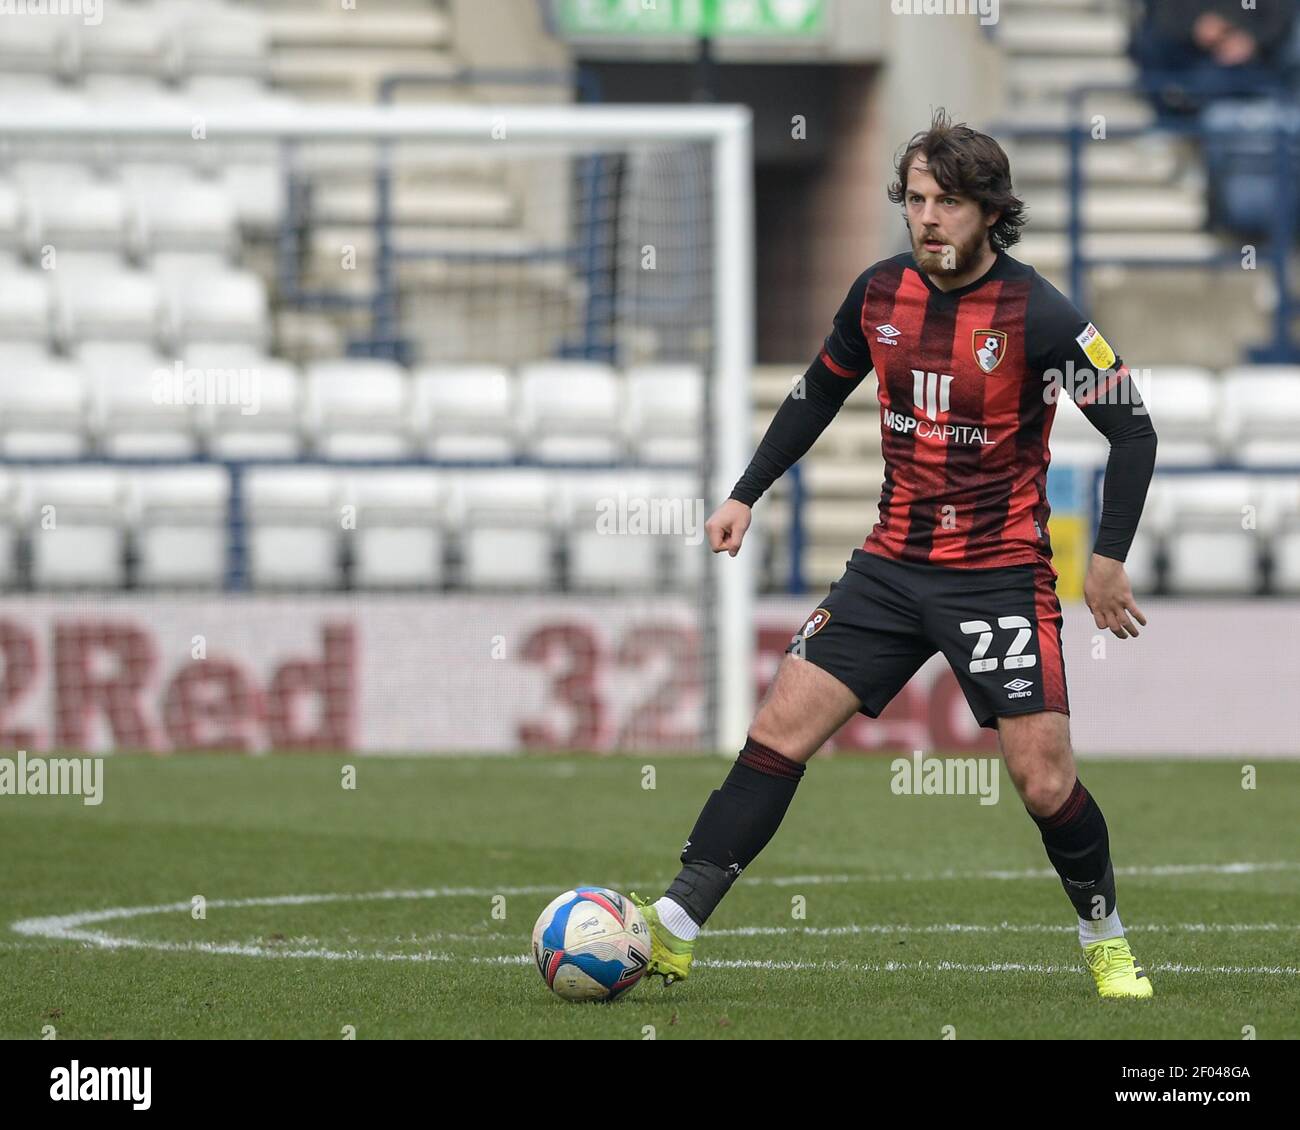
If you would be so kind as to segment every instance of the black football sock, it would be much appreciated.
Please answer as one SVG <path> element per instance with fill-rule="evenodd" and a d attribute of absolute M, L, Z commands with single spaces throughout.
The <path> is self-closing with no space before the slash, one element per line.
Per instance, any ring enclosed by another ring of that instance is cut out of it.
<path fill-rule="evenodd" d="M 1076 777 L 1072 791 L 1062 806 L 1052 815 L 1041 818 L 1030 813 L 1041 832 L 1043 844 L 1080 919 L 1095 921 L 1113 914 L 1116 901 L 1115 880 L 1110 858 L 1107 826 L 1103 814 L 1091 795 Z M 1099 895 L 1104 904 L 1095 902 Z"/>
<path fill-rule="evenodd" d="M 749 738 L 720 789 L 713 792 L 701 812 L 680 857 L 684 866 L 665 894 L 680 905 L 697 925 L 703 925 L 742 871 L 772 839 L 786 812 L 806 767 Z"/>

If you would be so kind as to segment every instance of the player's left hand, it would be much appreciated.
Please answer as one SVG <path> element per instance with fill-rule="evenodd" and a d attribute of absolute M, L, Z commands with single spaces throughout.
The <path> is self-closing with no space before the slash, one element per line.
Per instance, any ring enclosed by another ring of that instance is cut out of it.
<path fill-rule="evenodd" d="M 1137 637 L 1139 633 L 1133 621 L 1145 627 L 1148 621 L 1135 603 L 1123 562 L 1093 553 L 1087 572 L 1084 585 L 1085 602 L 1092 612 L 1097 628 L 1108 628 L 1119 638 Z"/>

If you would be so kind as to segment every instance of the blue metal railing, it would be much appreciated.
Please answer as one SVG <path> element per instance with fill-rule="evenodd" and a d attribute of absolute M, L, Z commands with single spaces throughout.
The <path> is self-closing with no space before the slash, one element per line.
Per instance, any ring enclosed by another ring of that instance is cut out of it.
<path fill-rule="evenodd" d="M 348 341 L 348 355 L 387 358 L 405 362 L 409 360 L 409 345 L 401 338 L 397 268 L 401 261 L 435 258 L 448 261 L 482 261 L 493 258 L 493 252 L 466 252 L 451 248 L 400 249 L 394 240 L 392 143 L 378 142 L 375 172 L 376 208 L 372 226 L 375 243 L 375 261 L 369 292 L 357 293 L 329 289 L 309 290 L 301 284 L 303 257 L 301 237 L 312 223 L 329 223 L 329 217 L 314 218 L 310 176 L 299 167 L 297 145 L 290 142 L 282 146 L 282 162 L 286 186 L 286 214 L 277 237 L 277 275 L 280 301 L 289 308 L 369 311 L 369 333 Z M 408 86 L 558 86 L 575 88 L 583 101 L 600 101 L 598 78 L 583 70 L 464 68 L 448 74 L 401 73 L 388 76 L 379 85 L 379 102 L 391 103 L 398 89 Z M 561 246 L 530 251 L 497 253 L 499 258 L 513 262 L 567 260 L 579 268 L 583 262 L 583 247 Z M 598 237 L 592 224 L 578 226 L 594 244 Z M 597 356 L 590 350 L 567 355 Z"/>
<path fill-rule="evenodd" d="M 1270 97 L 1282 105 L 1300 105 L 1287 79 L 1281 76 L 1265 83 L 1256 78 L 1241 82 L 1228 73 L 1213 81 L 1188 82 L 1185 76 L 1150 71 L 1134 84 L 1086 84 L 1071 89 L 1067 96 L 1068 116 L 1065 126 L 1001 124 L 994 131 L 1009 137 L 1058 139 L 1066 145 L 1068 157 L 1067 192 L 1070 296 L 1077 306 L 1086 307 L 1086 274 L 1091 267 L 1106 265 L 1137 267 L 1183 267 L 1191 265 L 1210 268 L 1241 264 L 1240 254 L 1224 252 L 1193 260 L 1116 256 L 1087 256 L 1084 251 L 1083 199 L 1087 186 L 1083 144 L 1092 137 L 1092 128 L 1081 119 L 1085 100 L 1089 95 L 1114 93 L 1154 96 L 1176 82 L 1203 97 Z M 1273 314 L 1272 338 L 1267 345 L 1251 351 L 1251 360 L 1262 362 L 1300 362 L 1300 344 L 1294 340 L 1289 326 L 1296 309 L 1289 282 L 1289 259 L 1294 235 L 1297 198 L 1292 161 L 1300 131 L 1295 121 L 1282 117 L 1272 131 L 1275 199 L 1269 220 L 1269 258 L 1278 299 Z M 1198 119 L 1185 122 L 1166 120 L 1151 125 L 1106 127 L 1105 139 L 1144 136 L 1160 132 L 1203 139 L 1214 132 Z"/>
<path fill-rule="evenodd" d="M 400 262 L 433 259 L 448 262 L 481 262 L 493 260 L 515 263 L 567 261 L 576 278 L 584 283 L 587 298 L 580 341 L 563 343 L 558 352 L 561 357 L 614 362 L 616 350 L 607 333 L 614 316 L 612 287 L 601 284 L 613 267 L 605 261 L 615 242 L 602 237 L 599 188 L 602 178 L 616 174 L 613 157 L 592 153 L 575 157 L 574 178 L 579 188 L 575 228 L 579 236 L 575 243 L 526 251 L 484 252 L 435 247 L 398 248 L 393 240 L 391 144 L 382 144 L 376 171 L 376 269 L 370 353 L 405 359 L 409 348 L 400 336 L 397 266 Z M 379 101 L 388 104 L 401 87 L 457 84 L 467 86 L 574 86 L 580 102 L 593 103 L 601 101 L 600 80 L 588 70 L 468 68 L 446 76 L 411 73 L 391 75 L 380 84 Z"/>
<path fill-rule="evenodd" d="M 188 458 L 162 457 L 17 457 L 0 455 L 0 467 L 43 469 L 65 467 L 97 467 L 126 470 L 157 469 L 202 466 L 220 467 L 227 473 L 229 481 L 226 508 L 227 545 L 224 592 L 242 592 L 248 590 L 247 513 L 245 474 L 254 468 L 293 469 L 312 468 L 331 471 L 423 469 L 428 470 L 486 472 L 515 469 L 531 469 L 549 473 L 580 472 L 647 472 L 667 474 L 697 471 L 695 464 L 646 462 L 641 460 L 586 462 L 552 461 L 523 456 L 507 460 L 449 460 L 415 456 L 386 459 L 328 459 L 308 457 L 224 459 L 198 453 Z"/>

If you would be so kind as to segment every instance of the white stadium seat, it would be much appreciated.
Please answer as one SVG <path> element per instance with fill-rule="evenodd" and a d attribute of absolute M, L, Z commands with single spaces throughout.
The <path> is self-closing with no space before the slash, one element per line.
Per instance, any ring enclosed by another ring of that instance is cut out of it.
<path fill-rule="evenodd" d="M 1157 556 L 1159 541 L 1155 536 L 1140 526 L 1130 547 L 1125 563 L 1125 570 L 1134 593 L 1139 594 L 1151 593 L 1156 589 L 1158 580 L 1157 567 Z"/>
<path fill-rule="evenodd" d="M 200 418 L 210 454 L 221 459 L 285 459 L 297 457 L 301 452 L 301 379 L 296 368 L 282 361 L 257 355 L 227 355 L 191 349 L 185 352 L 186 364 L 204 370 L 224 370 L 239 389 L 252 392 L 251 400 L 232 398 L 206 406 Z"/>
<path fill-rule="evenodd" d="M 596 362 L 580 361 L 558 361 L 524 366 L 519 373 L 521 429 L 530 442 L 532 454 L 540 459 L 558 462 L 604 462 L 617 460 L 623 456 L 623 396 L 619 380 L 610 367 Z"/>
<path fill-rule="evenodd" d="M 256 346 L 245 342 L 231 342 L 217 341 L 213 342 L 195 341 L 187 344 L 182 355 L 187 365 L 204 368 L 209 367 L 225 368 L 236 367 L 245 367 L 269 360 L 265 352 Z"/>
<path fill-rule="evenodd" d="M 50 338 L 53 306 L 51 288 L 47 274 L 41 271 L 29 270 L 16 272 L 0 271 L 0 340 L 7 344 L 20 340 L 44 343 Z"/>
<path fill-rule="evenodd" d="M 0 467 L 0 589 L 14 587 L 18 577 L 18 566 L 16 552 L 21 519 L 17 477 L 6 469 Z"/>
<path fill-rule="evenodd" d="M 339 552 L 342 527 L 339 473 L 328 469 L 312 468 L 275 469 L 253 468 L 245 476 L 245 503 L 247 568 L 254 589 L 338 588 L 341 581 Z"/>
<path fill-rule="evenodd" d="M 125 580 L 126 523 L 124 481 L 121 472 L 105 468 L 79 468 L 30 472 L 24 476 L 22 489 L 24 521 L 30 537 L 32 579 L 36 588 L 120 588 Z"/>
<path fill-rule="evenodd" d="M 287 100 L 280 92 L 271 89 L 263 78 L 253 75 L 196 74 L 184 85 L 183 94 L 196 107 L 222 107 L 236 104 L 245 109 L 251 104 L 257 104 L 261 108 Z"/>
<path fill-rule="evenodd" d="M 1259 586 L 1259 562 L 1263 539 L 1257 523 L 1258 483 L 1249 475 L 1187 476 L 1171 476 L 1162 484 L 1155 524 L 1165 531 L 1168 588 L 1175 593 L 1248 594 Z"/>
<path fill-rule="evenodd" d="M 26 372 L 50 359 L 51 355 L 45 343 L 21 340 L 0 340 L 0 379 L 22 379 Z"/>
<path fill-rule="evenodd" d="M 166 9 L 152 4 L 128 5 L 117 3 L 112 6 L 105 19 L 94 25 L 83 24 L 77 27 L 76 46 L 82 74 L 121 74 L 148 78 L 155 82 L 169 70 L 169 38 L 162 16 Z"/>
<path fill-rule="evenodd" d="M 61 192 L 78 185 L 90 185 L 96 181 L 94 165 L 89 160 L 42 158 L 29 158 L 15 161 L 12 167 L 12 178 L 24 197 Z M 85 108 L 83 100 L 61 93 L 54 100 L 54 108 L 65 113 Z"/>
<path fill-rule="evenodd" d="M 96 373 L 126 372 L 159 364 L 159 356 L 151 343 L 137 342 L 88 340 L 81 342 L 75 354 L 88 369 Z"/>
<path fill-rule="evenodd" d="M 1243 508 L 1257 503 L 1257 478 L 1245 473 L 1178 474 L 1162 475 L 1157 471 L 1151 486 L 1142 522 L 1152 527 L 1153 532 L 1168 533 L 1181 524 L 1192 522 L 1240 528 L 1245 514 Z"/>
<path fill-rule="evenodd" d="M 1300 595 L 1300 514 L 1295 514 L 1285 521 L 1272 540 L 1272 587 L 1275 592 L 1291 596 Z"/>
<path fill-rule="evenodd" d="M 156 280 L 150 274 L 127 270 L 70 272 L 60 269 L 54 273 L 61 338 L 70 343 L 92 340 L 119 340 L 149 342 L 156 340 L 159 328 L 160 296 Z"/>
<path fill-rule="evenodd" d="M 272 231 L 281 221 L 285 212 L 285 176 L 274 162 L 232 161 L 224 164 L 218 171 L 221 185 L 231 201 L 241 224 L 262 231 Z"/>
<path fill-rule="evenodd" d="M 7 257 L 14 257 L 23 250 L 24 238 L 24 214 L 22 208 L 21 194 L 13 183 L 0 182 L 0 253 Z"/>
<path fill-rule="evenodd" d="M 47 185 L 39 190 L 29 190 L 23 205 L 30 222 L 35 247 L 52 246 L 56 251 L 56 263 L 70 251 L 93 251 L 123 256 L 130 246 L 129 212 L 125 195 L 118 185 L 95 182 Z"/>
<path fill-rule="evenodd" d="M 678 473 L 659 477 L 656 488 L 664 498 L 681 501 L 683 520 L 682 532 L 668 537 L 669 587 L 674 591 L 684 591 L 706 582 L 712 556 L 703 526 L 712 510 L 701 493 L 702 486 L 699 475 L 694 473 Z M 746 550 L 753 553 L 756 561 L 762 562 L 766 555 L 764 522 L 759 520 L 752 525 L 746 535 Z"/>
<path fill-rule="evenodd" d="M 223 341 L 244 342 L 265 348 L 269 340 L 270 323 L 265 285 L 259 277 L 251 272 L 230 270 L 218 273 L 207 273 L 175 279 L 168 288 L 173 322 L 179 339 L 183 344 L 198 341 Z"/>
<path fill-rule="evenodd" d="M 404 371 L 393 362 L 375 359 L 344 359 L 312 364 L 306 368 L 306 424 L 320 454 L 329 458 L 352 459 L 385 459 L 407 456 L 411 448 L 408 387 Z"/>
<path fill-rule="evenodd" d="M 704 423 L 703 400 L 703 377 L 698 368 L 688 365 L 649 365 L 630 368 L 626 374 L 628 438 L 637 457 L 649 463 L 693 463 L 699 459 Z"/>
<path fill-rule="evenodd" d="M 71 19 L 44 14 L 30 18 L 23 18 L 11 12 L 5 22 L 4 35 L 0 37 L 0 70 L 7 74 L 17 71 L 35 74 L 39 76 L 56 74 L 63 70 L 72 55 L 72 36 L 74 24 Z"/>
<path fill-rule="evenodd" d="M 174 183 L 136 186 L 130 190 L 130 201 L 145 250 L 156 257 L 159 253 L 204 251 L 214 253 L 224 259 L 230 256 L 236 244 L 237 221 L 233 199 L 219 185 L 196 180 L 177 192 Z"/>
<path fill-rule="evenodd" d="M 184 193 L 198 186 L 217 183 L 200 176 L 187 161 L 175 155 L 169 159 L 140 157 L 134 155 L 117 163 L 114 170 L 118 181 L 129 200 L 139 200 L 141 196 L 166 192 L 175 193 Z"/>
<path fill-rule="evenodd" d="M 1259 540 L 1245 531 L 1189 527 L 1173 531 L 1167 542 L 1169 589 L 1176 593 L 1249 594 L 1255 592 L 1259 582 Z"/>
<path fill-rule="evenodd" d="M 9 458 L 51 457 L 78 458 L 87 454 L 87 379 L 83 368 L 78 362 L 41 356 L 25 364 L 0 362 L 0 453 Z"/>
<path fill-rule="evenodd" d="M 174 360 L 160 355 L 109 364 L 92 352 L 88 363 L 92 384 L 92 426 L 104 454 L 117 458 L 189 458 L 198 453 L 196 406 L 187 403 L 183 381 L 177 379 Z"/>
<path fill-rule="evenodd" d="M 1221 379 L 1224 405 L 1224 434 L 1226 452 L 1231 459 L 1250 466 L 1281 465 L 1300 467 L 1300 366 L 1261 366 L 1236 367 L 1224 372 Z"/>
<path fill-rule="evenodd" d="M 1157 474 L 1153 476 L 1149 485 L 1142 516 L 1125 562 L 1125 568 L 1135 594 L 1148 594 L 1157 591 L 1161 584 L 1160 559 L 1164 547 L 1171 507 L 1166 504 L 1166 488 L 1171 484 L 1178 485 L 1178 477 Z M 1097 490 L 1097 505 L 1101 505 L 1102 480 L 1098 479 L 1094 484 Z"/>
<path fill-rule="evenodd" d="M 514 419 L 514 389 L 507 371 L 498 366 L 474 365 L 470 366 L 429 366 L 416 370 L 412 376 L 412 419 L 414 429 L 428 455 L 441 460 L 509 460 L 516 455 L 516 427 Z"/>
<path fill-rule="evenodd" d="M 422 468 L 356 471 L 350 475 L 344 497 L 356 507 L 352 562 L 352 584 L 359 589 L 424 588 L 440 586 L 444 581 L 445 523 L 444 506 L 446 487 L 438 472 Z"/>
<path fill-rule="evenodd" d="M 136 583 L 146 587 L 220 588 L 225 575 L 228 527 L 229 476 L 223 468 L 202 466 L 138 472 L 133 476 L 135 521 Z"/>
<path fill-rule="evenodd" d="M 88 102 L 98 111 L 120 111 L 128 109 L 153 111 L 157 110 L 174 112 L 182 108 L 183 104 L 176 92 L 163 84 L 151 74 L 107 73 L 94 73 L 84 76 L 81 88 Z"/>
<path fill-rule="evenodd" d="M 1067 463 L 1090 467 L 1104 466 L 1109 454 L 1109 444 L 1105 437 L 1090 423 L 1081 410 L 1068 395 L 1061 394 L 1058 399 L 1049 438 L 1049 449 L 1053 463 Z"/>
<path fill-rule="evenodd" d="M 451 502 L 451 523 L 462 533 L 461 548 L 464 582 L 472 589 L 548 589 L 557 583 L 553 556 L 556 509 L 555 488 L 550 478 L 529 472 L 486 472 L 461 476 L 454 484 Z"/>
<path fill-rule="evenodd" d="M 223 4 L 188 0 L 172 9 L 175 13 L 172 24 L 180 57 L 180 68 L 185 74 L 262 75 L 267 70 L 270 29 L 261 11 Z"/>
<path fill-rule="evenodd" d="M 1193 466 L 1216 462 L 1220 456 L 1221 399 L 1218 378 L 1208 370 L 1199 367 L 1160 365 L 1152 368 L 1148 380 L 1139 379 L 1139 390 L 1150 412 L 1158 437 L 1158 461 L 1161 466 Z"/>
<path fill-rule="evenodd" d="M 164 296 L 173 294 L 191 278 L 226 274 L 230 266 L 228 257 L 223 252 L 190 250 L 186 251 L 161 251 L 151 256 L 149 266 Z M 263 348 L 255 340 L 235 338 L 226 343 L 230 345 L 242 347 L 261 353 Z M 199 339 L 190 336 L 185 343 L 187 348 Z"/>
<path fill-rule="evenodd" d="M 81 102 L 77 95 L 60 86 L 57 76 L 52 74 L 16 73 L 6 68 L 0 72 L 0 98 L 7 107 L 21 108 L 33 105 L 45 105 L 72 102 Z M 0 48 L 9 46 L 3 43 Z"/>
<path fill-rule="evenodd" d="M 105 454 L 117 457 L 183 458 L 195 453 L 197 418 L 194 406 L 173 406 L 162 403 L 168 395 L 175 397 L 175 358 L 157 353 L 152 345 L 140 342 L 88 341 L 81 344 L 75 354 L 86 373 L 87 425 L 93 444 Z"/>
<path fill-rule="evenodd" d="M 1269 537 L 1286 523 L 1300 517 L 1300 476 L 1293 473 L 1284 473 L 1276 475 L 1259 474 L 1255 476 L 1253 501 L 1257 508 L 1257 524 L 1260 531 Z"/>
<path fill-rule="evenodd" d="M 656 481 L 651 475 L 613 472 L 566 476 L 560 493 L 568 551 L 568 576 L 570 587 L 578 591 L 626 590 L 645 591 L 660 588 L 661 564 L 667 552 L 669 538 L 648 532 L 664 513 L 663 499 Z"/>

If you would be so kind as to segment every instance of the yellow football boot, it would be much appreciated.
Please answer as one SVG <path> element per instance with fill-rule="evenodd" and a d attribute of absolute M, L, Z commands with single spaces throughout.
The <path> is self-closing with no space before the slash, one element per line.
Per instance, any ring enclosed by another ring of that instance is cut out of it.
<path fill-rule="evenodd" d="M 1103 998 L 1152 998 L 1153 986 L 1144 969 L 1137 963 L 1125 938 L 1121 937 L 1090 943 L 1084 947 L 1085 961 L 1095 981 L 1099 994 Z"/>
<path fill-rule="evenodd" d="M 666 986 L 688 978 L 693 956 L 695 942 L 681 939 L 672 934 L 662 923 L 652 903 L 642 899 L 634 892 L 630 892 L 631 900 L 640 910 L 651 933 L 651 955 L 646 970 L 646 976 L 661 976 Z"/>

